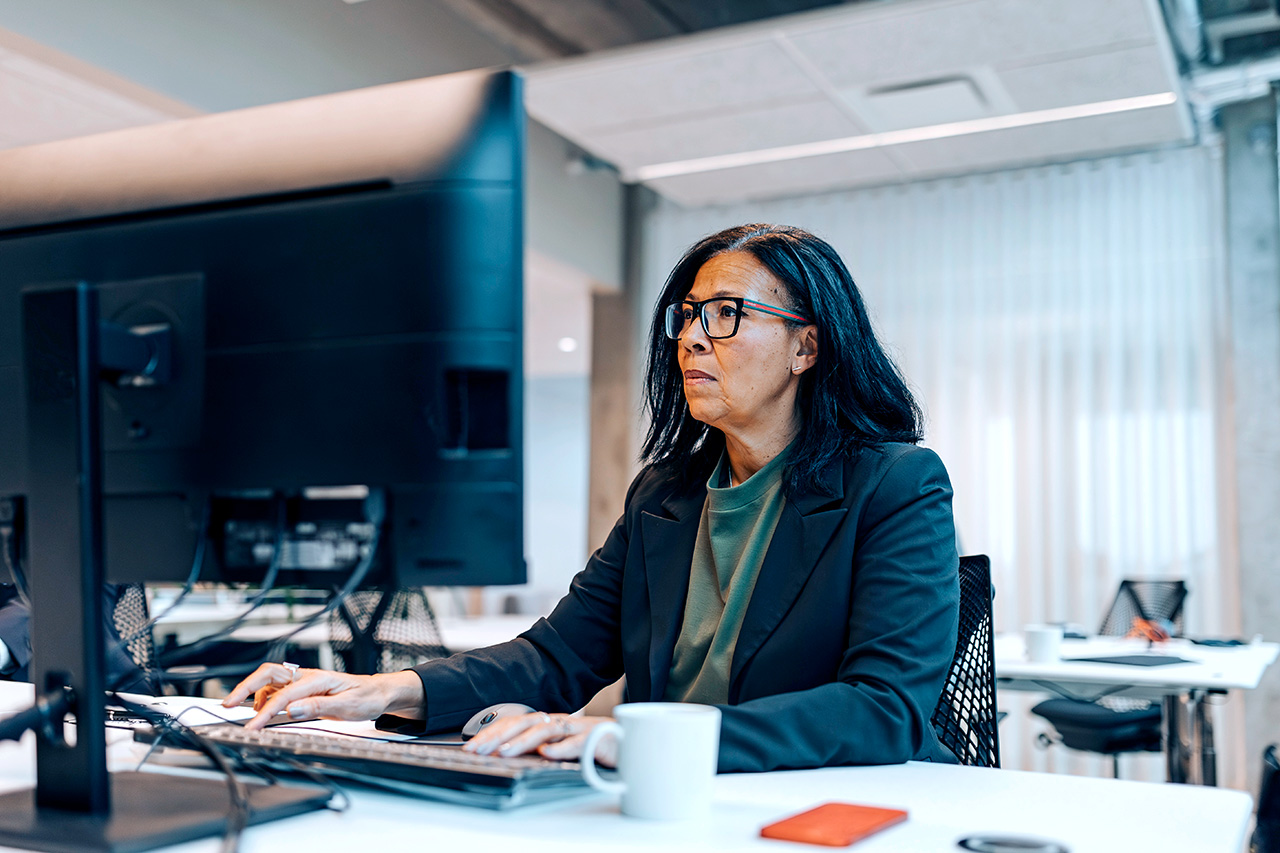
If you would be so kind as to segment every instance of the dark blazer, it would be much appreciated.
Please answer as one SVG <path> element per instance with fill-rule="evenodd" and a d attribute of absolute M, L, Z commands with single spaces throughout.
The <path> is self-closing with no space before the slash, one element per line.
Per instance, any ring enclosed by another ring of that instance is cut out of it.
<path fill-rule="evenodd" d="M 934 452 L 904 443 L 863 450 L 825 472 L 835 494 L 807 490 L 788 499 L 767 552 L 736 644 L 722 726 L 719 768 L 721 772 L 900 762 L 912 759 L 955 761 L 938 741 L 929 721 L 955 649 L 958 614 L 958 565 L 949 479 Z M 584 705 L 596 691 L 625 674 L 628 701 L 662 700 L 683 616 L 691 558 L 706 492 L 705 484 L 683 489 L 650 468 L 637 477 L 629 491 L 624 514 L 551 615 L 511 642 L 415 666 L 426 690 L 426 729 L 434 731 L 457 730 L 478 710 L 498 701 L 521 702 L 544 711 L 572 711 Z"/>
<path fill-rule="evenodd" d="M 125 585 L 103 584 L 104 631 L 107 640 L 106 657 L 108 683 L 120 685 L 118 689 L 145 693 L 156 692 L 150 679 L 120 643 L 120 635 L 116 629 L 112 617 L 117 602 L 125 593 Z M 1 680 L 30 681 L 29 668 L 32 655 L 30 624 L 31 612 L 29 606 L 16 595 L 0 591 L 0 639 L 8 648 L 17 670 L 0 676 Z"/>

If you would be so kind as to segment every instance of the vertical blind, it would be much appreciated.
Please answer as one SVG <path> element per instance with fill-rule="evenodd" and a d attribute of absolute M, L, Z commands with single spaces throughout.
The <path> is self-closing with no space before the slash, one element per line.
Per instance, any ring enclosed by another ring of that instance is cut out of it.
<path fill-rule="evenodd" d="M 1230 634 L 1238 629 L 1238 587 L 1225 540 L 1220 497 L 1229 483 L 1224 463 L 1224 246 L 1221 165 L 1213 149 L 1194 147 L 803 198 L 695 209 L 660 203 L 645 221 L 644 282 L 652 297 L 680 253 L 701 236 L 734 224 L 759 220 L 798 225 L 827 239 L 843 256 L 867 301 L 878 330 L 926 410 L 926 441 L 946 462 L 955 490 L 955 512 L 962 553 L 987 553 L 993 561 L 997 631 L 1018 631 L 1028 622 L 1072 622 L 1095 631 L 1122 578 L 1185 578 L 1190 588 L 1185 621 L 1188 634 Z M 1011 711 L 1000 730 L 1007 767 L 1107 775 L 1108 761 L 1031 747 L 1040 725 L 1025 714 L 1028 698 L 1002 693 L 1001 706 Z M 1241 726 L 1223 718 L 1219 741 L 1223 780 L 1231 783 Z M 1163 778 L 1162 764 L 1155 758 L 1125 760 L 1129 778 Z"/>

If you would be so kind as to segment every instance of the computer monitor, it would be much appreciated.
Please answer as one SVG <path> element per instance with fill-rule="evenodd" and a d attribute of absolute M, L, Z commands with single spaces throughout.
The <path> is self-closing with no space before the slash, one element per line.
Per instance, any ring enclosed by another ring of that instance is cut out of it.
<path fill-rule="evenodd" d="M 271 491 L 323 496 L 316 505 L 294 501 L 294 569 L 343 570 L 361 533 L 342 531 L 344 487 L 384 487 L 389 498 L 384 573 L 403 586 L 522 583 L 522 118 L 516 77 L 480 72 L 446 76 L 0 153 L 0 492 L 0 497 L 25 494 L 28 468 L 19 296 L 25 287 L 87 281 L 97 289 L 102 319 L 133 328 L 166 323 L 173 329 L 173 377 L 152 386 L 103 386 L 107 570 L 111 581 L 179 580 L 187 576 L 194 538 L 210 495 L 235 501 L 213 506 L 214 547 L 205 579 L 253 580 L 252 538 L 271 539 L 274 520 L 261 501 Z M 237 513 L 244 519 L 224 542 Z"/>
<path fill-rule="evenodd" d="M 33 602 L 34 673 L 38 691 L 72 688 L 83 741 L 89 741 L 103 686 L 89 613 L 52 600 L 59 583 L 88 609 L 94 582 L 181 579 L 188 574 L 202 528 L 210 530 L 209 579 L 253 580 L 265 568 L 261 545 L 278 537 L 280 506 L 288 516 L 285 568 L 316 581 L 348 572 L 380 529 L 372 581 L 400 586 L 524 582 L 522 510 L 522 187 L 524 136 L 520 78 L 509 71 L 480 70 L 0 152 L 0 498 L 20 510 Z M 68 760 L 61 749 L 41 752 L 37 800 L 73 810 L 101 811 L 101 805 L 81 802 L 102 769 L 100 756 Z M 102 536 L 105 559 L 94 563 L 94 535 Z M 90 365 L 101 383 L 76 379 Z"/>

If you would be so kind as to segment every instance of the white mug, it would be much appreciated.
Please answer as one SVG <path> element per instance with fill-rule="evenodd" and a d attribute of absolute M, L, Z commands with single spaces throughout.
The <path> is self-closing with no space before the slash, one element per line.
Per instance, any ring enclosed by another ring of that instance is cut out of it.
<path fill-rule="evenodd" d="M 1059 660 L 1061 655 L 1061 647 L 1063 636 L 1063 628 L 1059 625 L 1027 625 L 1025 629 L 1025 637 L 1026 651 L 1028 660 L 1035 662 L 1049 662 Z"/>
<path fill-rule="evenodd" d="M 583 776 L 590 785 L 601 790 L 622 795 L 621 810 L 625 815 L 653 819 L 677 819 L 694 817 L 709 812 L 714 778 L 717 767 L 721 712 L 713 706 L 684 703 L 651 702 L 621 704 L 614 709 L 615 722 L 601 723 L 593 728 L 585 741 L 581 763 Z M 621 781 L 609 781 L 601 778 L 594 765 L 595 751 L 600 740 L 611 733 L 618 739 L 618 769 Z"/>

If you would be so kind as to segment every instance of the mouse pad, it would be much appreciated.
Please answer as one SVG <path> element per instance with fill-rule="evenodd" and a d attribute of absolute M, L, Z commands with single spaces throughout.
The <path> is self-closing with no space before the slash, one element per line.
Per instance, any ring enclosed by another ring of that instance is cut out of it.
<path fill-rule="evenodd" d="M 1150 654 L 1138 654 L 1134 655 L 1126 655 L 1065 659 L 1073 661 L 1106 663 L 1139 666 L 1161 666 L 1182 663 L 1193 663 L 1193 661 L 1170 655 Z"/>

